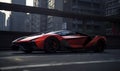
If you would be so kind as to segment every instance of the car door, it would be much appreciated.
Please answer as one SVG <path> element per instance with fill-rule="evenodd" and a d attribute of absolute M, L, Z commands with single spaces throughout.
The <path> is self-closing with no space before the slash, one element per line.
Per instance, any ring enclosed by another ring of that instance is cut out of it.
<path fill-rule="evenodd" d="M 68 42 L 69 46 L 71 46 L 73 48 L 83 48 L 84 46 L 84 44 L 87 38 L 87 36 L 75 35 L 66 35 L 68 36 L 63 36 L 64 39 Z"/>

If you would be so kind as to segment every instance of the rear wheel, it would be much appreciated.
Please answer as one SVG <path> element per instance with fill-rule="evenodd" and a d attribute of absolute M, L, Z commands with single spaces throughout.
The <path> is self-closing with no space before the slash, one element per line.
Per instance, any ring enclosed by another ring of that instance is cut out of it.
<path fill-rule="evenodd" d="M 59 40 L 57 38 L 53 37 L 49 37 L 45 40 L 44 49 L 46 53 L 52 53 L 56 52 L 59 47 L 60 47 L 59 42 Z"/>
<path fill-rule="evenodd" d="M 104 50 L 106 46 L 105 42 L 101 40 L 99 40 L 95 45 L 93 48 L 93 51 L 96 52 L 104 52 Z"/>

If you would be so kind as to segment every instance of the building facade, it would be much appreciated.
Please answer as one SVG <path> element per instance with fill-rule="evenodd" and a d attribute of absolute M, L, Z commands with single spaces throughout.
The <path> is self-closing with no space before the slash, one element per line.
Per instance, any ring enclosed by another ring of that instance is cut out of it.
<path fill-rule="evenodd" d="M 64 25 L 63 18 L 62 17 L 48 16 L 47 25 L 48 32 L 49 31 L 51 31 L 64 29 Z M 48 9 L 54 9 L 58 10 L 63 11 L 63 1 L 65 0 L 48 0 Z"/>
<path fill-rule="evenodd" d="M 104 15 L 104 2 L 101 0 L 64 0 L 64 8 L 63 6 L 64 10 L 64 11 L 78 13 L 82 14 L 95 15 Z M 89 20 L 84 20 L 70 19 L 64 19 L 64 22 L 65 20 L 67 24 L 67 28 L 70 30 L 80 32 L 84 32 L 90 34 L 99 34 L 104 33 L 102 34 L 106 33 L 102 31 L 105 29 L 103 22 L 97 21 L 91 20 L 93 19 Z"/>
<path fill-rule="evenodd" d="M 104 22 L 91 20 L 79 20 L 75 19 L 67 18 L 45 15 L 34 14 L 26 13 L 12 12 L 10 17 L 8 21 L 10 22 L 10 30 L 13 31 L 31 32 L 42 32 L 40 33 L 47 31 L 51 31 L 65 29 L 80 32 L 84 32 L 90 34 L 104 34 L 105 32 L 105 27 Z M 120 0 L 31 0 L 33 4 L 34 7 L 39 7 L 51 9 L 54 9 L 62 11 L 77 13 L 83 14 L 94 15 L 100 15 L 105 16 L 103 15 L 110 16 L 120 16 Z M 26 0 L 12 0 L 12 3 L 17 4 L 26 5 Z M 118 32 L 119 30 L 119 24 L 111 24 L 113 25 L 112 27 L 114 28 L 109 28 L 116 32 L 116 28 Z M 113 26 L 117 26 L 117 28 L 115 27 Z"/>
<path fill-rule="evenodd" d="M 10 17 L 10 31 L 17 31 L 24 32 L 25 30 L 25 25 L 26 13 L 17 12 L 13 12 L 12 10 Z M 26 0 L 12 0 L 11 2 L 14 4 L 26 5 Z"/>
<path fill-rule="evenodd" d="M 26 31 L 31 32 L 40 32 L 41 33 L 51 31 L 64 29 L 64 25 L 63 18 L 62 17 L 58 17 L 45 15 L 33 14 L 29 14 L 28 12 L 27 17 L 27 18 L 25 22 L 26 24 Z M 54 9 L 63 11 L 63 0 L 33 0 L 33 6 L 35 7 L 39 7 L 51 9 Z"/>
<path fill-rule="evenodd" d="M 105 7 L 106 5 L 106 16 L 120 16 L 120 0 L 106 0 Z"/>
<path fill-rule="evenodd" d="M 52 16 L 48 16 L 47 25 L 47 30 L 50 31 L 65 29 L 73 31 L 82 32 L 84 32 L 90 34 L 103 34 L 106 32 L 102 32 L 105 30 L 105 26 L 104 26 L 103 22 L 91 20 L 80 20 L 67 18 L 59 17 Z M 54 9 L 62 11 L 71 12 L 83 14 L 94 15 L 105 15 L 104 10 L 105 10 L 104 5 L 104 1 L 102 0 L 48 0 L 48 8 L 50 9 Z"/>
<path fill-rule="evenodd" d="M 0 13 L 0 31 L 4 31 L 5 29 L 5 13 L 1 12 Z"/>
<path fill-rule="evenodd" d="M 106 0 L 105 4 L 106 10 L 105 9 L 106 16 L 111 16 L 120 17 L 120 0 Z M 114 23 L 108 22 L 107 25 L 108 23 L 107 27 L 108 26 L 106 30 L 108 36 L 109 35 L 120 35 L 120 23 Z"/>
<path fill-rule="evenodd" d="M 40 32 L 41 33 L 46 31 L 47 27 L 47 16 L 45 15 L 33 14 L 29 14 L 28 12 L 27 17 L 27 18 L 25 22 L 26 26 L 26 31 L 29 32 Z M 47 0 L 33 0 L 33 6 L 35 7 L 39 7 L 46 8 L 47 6 Z"/>

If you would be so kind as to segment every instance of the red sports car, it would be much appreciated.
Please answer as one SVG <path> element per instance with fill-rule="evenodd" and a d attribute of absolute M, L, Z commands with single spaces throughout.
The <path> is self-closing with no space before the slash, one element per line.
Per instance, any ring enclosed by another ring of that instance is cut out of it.
<path fill-rule="evenodd" d="M 58 50 L 80 50 L 78 49 L 93 50 L 95 52 L 103 52 L 106 47 L 106 38 L 103 36 L 97 35 L 93 37 L 89 36 L 88 35 L 76 32 L 74 32 L 66 30 L 61 30 L 59 31 L 55 31 L 43 34 L 38 34 L 29 36 L 21 37 L 17 39 L 12 42 L 12 49 L 15 50 L 21 50 L 25 52 L 26 53 L 30 53 L 35 50 L 44 50 L 46 52 L 52 53 L 57 51 Z"/>

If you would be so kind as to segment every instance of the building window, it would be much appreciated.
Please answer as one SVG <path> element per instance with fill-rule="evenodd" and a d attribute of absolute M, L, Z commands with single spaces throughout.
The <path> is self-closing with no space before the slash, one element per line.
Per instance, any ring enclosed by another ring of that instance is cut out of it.
<path fill-rule="evenodd" d="M 48 0 L 48 8 L 50 9 L 54 9 L 55 7 L 55 0 Z"/>
<path fill-rule="evenodd" d="M 94 29 L 99 31 L 100 30 L 100 26 L 95 25 L 94 28 Z"/>

